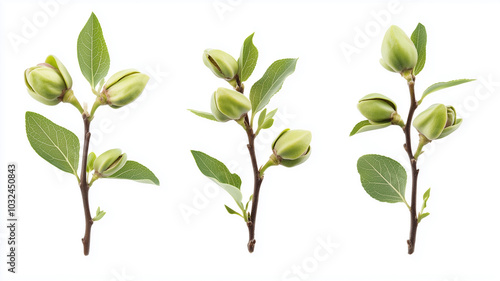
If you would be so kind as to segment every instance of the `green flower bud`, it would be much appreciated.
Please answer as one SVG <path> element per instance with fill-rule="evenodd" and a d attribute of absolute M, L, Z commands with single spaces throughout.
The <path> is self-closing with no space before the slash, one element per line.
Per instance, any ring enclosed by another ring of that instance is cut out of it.
<path fill-rule="evenodd" d="M 286 167 L 291 167 L 296 166 L 304 162 L 309 158 L 311 149 L 310 144 L 312 137 L 311 131 L 301 130 L 295 130 L 285 129 L 275 140 L 272 145 L 273 155 L 271 156 L 271 160 Z"/>
<path fill-rule="evenodd" d="M 203 62 L 217 77 L 222 78 L 228 81 L 232 80 L 238 72 L 238 64 L 236 60 L 230 55 L 223 51 L 214 49 L 205 49 L 203 56 Z"/>
<path fill-rule="evenodd" d="M 231 120 L 238 120 L 251 109 L 251 103 L 248 98 L 239 92 L 232 90 L 224 88 L 218 88 L 213 94 L 211 100 L 211 111 L 214 116 L 218 121 L 225 122 Z"/>
<path fill-rule="evenodd" d="M 397 108 L 396 104 L 392 100 L 385 96 L 381 94 L 375 93 L 367 95 L 361 99 L 358 103 L 358 108 L 362 115 L 366 117 L 370 121 L 378 123 L 387 122 L 391 122 L 396 112 Z"/>
<path fill-rule="evenodd" d="M 416 66 L 418 55 L 416 48 L 414 44 L 409 37 L 405 34 L 403 30 L 393 24 L 387 31 L 383 39 L 382 46 L 382 58 L 380 61 L 383 67 L 390 71 L 401 73 L 404 71 L 411 70 Z"/>
<path fill-rule="evenodd" d="M 132 102 L 140 96 L 149 80 L 149 76 L 134 69 L 128 69 L 117 72 L 108 79 L 103 87 L 101 95 L 101 104 L 109 104 L 113 108 L 119 108 Z"/>
<path fill-rule="evenodd" d="M 456 118 L 456 113 L 455 109 L 451 106 L 446 106 L 442 104 L 434 104 L 424 111 L 418 115 L 415 119 L 413 123 L 414 127 L 418 130 L 420 134 L 424 136 L 429 140 L 433 140 L 442 138 L 449 135 L 459 127 L 463 119 Z"/>
<path fill-rule="evenodd" d="M 99 174 L 101 178 L 102 177 L 107 177 L 112 175 L 123 167 L 127 161 L 127 157 L 126 153 L 122 153 L 120 149 L 112 149 L 103 153 L 95 159 L 94 163 L 94 167 L 95 173 Z"/>
<path fill-rule="evenodd" d="M 49 55 L 44 63 L 41 63 L 36 66 L 26 69 L 24 74 L 26 87 L 27 85 L 28 92 L 32 97 L 38 101 L 47 105 L 56 105 L 63 100 L 65 93 L 71 89 L 72 85 L 72 79 L 65 67 L 55 56 Z"/>

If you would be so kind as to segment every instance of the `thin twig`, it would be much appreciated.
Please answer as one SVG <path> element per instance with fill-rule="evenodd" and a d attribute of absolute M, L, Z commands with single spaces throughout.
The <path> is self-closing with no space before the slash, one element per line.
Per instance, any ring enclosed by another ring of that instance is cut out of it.
<path fill-rule="evenodd" d="M 247 224 L 249 232 L 249 240 L 247 246 L 250 253 L 254 251 L 256 241 L 255 238 L 255 229 L 257 213 L 259 198 L 260 188 L 264 177 L 260 175 L 259 167 L 257 162 L 254 143 L 256 135 L 254 132 L 249 119 L 248 114 L 244 114 L 244 124 L 248 139 L 248 143 L 247 148 L 248 148 L 252 164 L 254 176 L 254 188 L 252 200 L 252 206 L 250 215 Z M 236 90 L 243 94 L 244 88 L 240 81 L 238 76 L 236 76 L 236 81 L 237 83 Z"/>
<path fill-rule="evenodd" d="M 411 80 L 408 81 L 408 85 L 411 99 L 410 103 L 410 107 L 406 124 L 404 128 L 404 132 L 406 141 L 404 147 L 408 155 L 410 161 L 412 172 L 412 195 L 411 199 L 410 220 L 410 236 L 407 241 L 408 247 L 408 254 L 412 254 L 415 250 L 416 236 L 418 224 L 418 220 L 416 207 L 417 195 L 417 180 L 419 171 L 417 168 L 417 159 L 415 159 L 412 151 L 411 140 L 411 126 L 413 118 L 414 113 L 418 105 L 415 96 L 414 83 L 415 85 L 415 76 L 412 75 Z"/>
<path fill-rule="evenodd" d="M 80 182 L 80 187 L 84 209 L 85 219 L 85 233 L 82 241 L 84 248 L 84 255 L 89 255 L 90 245 L 91 229 L 93 222 L 92 217 L 90 212 L 88 191 L 89 193 L 89 185 L 87 181 L 86 169 L 87 165 L 87 159 L 91 134 L 89 130 L 91 121 L 89 117 L 88 113 L 84 112 L 82 116 L 84 123 L 84 143 L 83 147 L 82 158 Z"/>

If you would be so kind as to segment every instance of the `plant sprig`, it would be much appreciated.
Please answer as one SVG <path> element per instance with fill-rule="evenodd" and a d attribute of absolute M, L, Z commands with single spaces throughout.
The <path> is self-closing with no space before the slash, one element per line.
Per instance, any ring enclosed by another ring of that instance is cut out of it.
<path fill-rule="evenodd" d="M 367 193 L 376 200 L 389 203 L 403 202 L 410 212 L 410 236 L 407 241 L 408 247 L 408 254 L 412 254 L 415 248 L 417 228 L 422 219 L 430 215 L 425 211 L 430 194 L 430 188 L 424 193 L 422 207 L 417 214 L 417 186 L 419 171 L 417 164 L 418 158 L 423 152 L 423 148 L 432 141 L 446 137 L 461 126 L 462 119 L 458 118 L 455 109 L 451 106 L 446 106 L 442 104 L 434 104 L 414 118 L 414 113 L 428 95 L 436 91 L 469 82 L 475 79 L 462 79 L 436 83 L 428 87 L 417 101 L 415 91 L 415 77 L 424 69 L 426 58 L 427 33 L 424 25 L 419 23 L 410 38 L 398 26 L 391 26 L 386 33 L 382 45 L 382 58 L 380 62 L 383 67 L 392 72 L 398 73 L 406 80 L 410 95 L 410 105 L 406 121 L 398 113 L 396 103 L 389 98 L 381 94 L 370 94 L 362 98 L 358 104 L 358 109 L 367 119 L 356 124 L 350 134 L 351 136 L 362 132 L 381 129 L 394 125 L 401 127 L 405 138 L 404 148 L 407 153 L 411 168 L 411 199 L 409 204 L 405 197 L 407 175 L 403 166 L 393 159 L 384 156 L 372 154 L 360 157 L 357 166 L 362 185 Z M 415 153 L 412 148 L 411 128 L 412 124 L 419 134 L 419 143 Z"/>
<path fill-rule="evenodd" d="M 204 63 L 216 76 L 225 80 L 231 85 L 233 89 L 219 88 L 213 93 L 211 103 L 211 113 L 190 109 L 191 112 L 203 118 L 220 122 L 234 121 L 243 128 L 248 138 L 248 148 L 254 176 L 254 186 L 253 193 L 245 204 L 242 202 L 241 181 L 239 176 L 231 173 L 223 163 L 204 153 L 195 150 L 191 151 L 198 167 L 203 174 L 216 183 L 230 194 L 241 212 L 236 211 L 225 204 L 226 212 L 242 217 L 249 230 L 248 252 L 253 252 L 255 245 L 255 229 L 260 190 L 264 177 L 264 172 L 271 166 L 282 165 L 288 167 L 292 167 L 300 164 L 307 160 L 310 155 L 311 132 L 302 130 L 284 130 L 272 144 L 272 153 L 268 161 L 262 166 L 258 165 L 254 144 L 256 138 L 261 131 L 272 127 L 274 123 L 274 116 L 278 110 L 277 108 L 268 112 L 266 107 L 271 99 L 281 88 L 287 77 L 294 72 L 297 59 L 283 59 L 275 61 L 258 81 L 253 84 L 248 99 L 244 94 L 245 87 L 243 83 L 251 76 L 258 59 L 258 51 L 253 42 L 253 33 L 244 41 L 238 60 L 223 51 L 210 49 L 204 51 Z M 254 123 L 256 115 L 260 112 L 256 124 Z"/>
<path fill-rule="evenodd" d="M 59 59 L 52 55 L 48 56 L 45 62 L 25 70 L 25 81 L 29 94 L 35 99 L 47 105 L 56 105 L 61 102 L 72 104 L 79 111 L 84 123 L 83 148 L 79 176 L 78 172 L 80 156 L 80 142 L 74 133 L 58 125 L 41 115 L 33 112 L 26 112 L 26 131 L 28 139 L 35 152 L 51 164 L 63 171 L 75 176 L 81 191 L 85 218 L 85 233 L 82 239 L 85 255 L 89 255 L 90 245 L 91 227 L 95 221 L 101 220 L 106 213 L 98 207 L 95 216 L 91 217 L 89 197 L 89 190 L 96 180 L 107 178 L 126 179 L 159 185 L 159 180 L 148 168 L 134 161 L 127 160 L 127 154 L 122 153 L 120 149 L 111 149 L 98 156 L 93 152 L 89 153 L 90 140 L 91 136 L 90 125 L 98 108 L 103 105 L 108 105 L 112 108 L 119 108 L 128 104 L 136 99 L 142 92 L 149 80 L 148 76 L 133 69 L 121 70 L 105 81 L 110 65 L 110 59 L 103 33 L 97 18 L 93 12 L 79 35 L 77 45 L 77 53 L 81 72 L 90 84 L 92 92 L 96 97 L 95 101 L 90 112 L 82 106 L 75 96 L 72 88 L 73 84 L 71 76 Z"/>

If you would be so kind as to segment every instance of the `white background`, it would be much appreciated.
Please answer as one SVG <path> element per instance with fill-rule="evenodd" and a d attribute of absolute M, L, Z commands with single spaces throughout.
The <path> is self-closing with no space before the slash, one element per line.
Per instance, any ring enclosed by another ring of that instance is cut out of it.
<path fill-rule="evenodd" d="M 499 280 L 500 238 L 498 168 L 498 109 L 500 88 L 498 18 L 499 3 L 484 1 L 409 2 L 365 1 L 197 1 L 100 1 L 62 2 L 42 1 L 0 1 L 0 150 L 2 183 L 6 182 L 7 162 L 17 162 L 19 182 L 18 274 L 6 273 L 6 227 L 0 227 L 1 280 L 434 280 L 438 281 Z M 85 227 L 80 192 L 73 176 L 55 169 L 33 151 L 25 135 L 24 116 L 26 111 L 38 112 L 82 137 L 82 122 L 76 110 L 65 103 L 51 108 L 35 101 L 26 92 L 22 72 L 53 54 L 60 58 L 73 76 L 75 94 L 81 102 L 93 103 L 93 95 L 80 72 L 76 54 L 77 36 L 93 10 L 99 18 L 111 57 L 110 74 L 131 66 L 152 76 L 149 85 L 136 104 L 117 110 L 100 107 L 92 124 L 93 140 L 90 149 L 98 154 L 116 146 L 155 172 L 161 182 L 161 187 L 119 180 L 99 180 L 90 190 L 91 211 L 100 206 L 108 214 L 93 226 L 90 257 L 83 256 L 81 240 Z M 380 92 L 394 99 L 405 117 L 409 101 L 405 80 L 379 66 L 381 40 L 387 27 L 394 23 L 410 34 L 420 21 L 428 32 L 427 62 L 416 83 L 418 94 L 434 82 L 476 77 L 478 81 L 435 93 L 426 99 L 423 108 L 437 102 L 454 105 L 464 121 L 460 129 L 448 138 L 431 143 L 420 160 L 419 203 L 424 189 L 433 187 L 427 210 L 432 214 L 419 225 L 416 252 L 411 256 L 406 254 L 410 215 L 403 204 L 380 203 L 367 195 L 361 186 L 355 164 L 360 155 L 375 152 L 398 160 L 408 168 L 401 130 L 394 128 L 347 137 L 351 129 L 362 117 L 356 109 L 357 100 L 368 93 Z M 201 57 L 204 48 L 219 48 L 237 57 L 244 39 L 254 31 L 260 58 L 253 75 L 246 84 L 247 92 L 275 59 L 299 56 L 296 70 L 267 108 L 280 108 L 273 128 L 262 133 L 258 140 L 258 162 L 263 164 L 271 153 L 270 143 L 284 127 L 301 128 L 313 131 L 312 155 L 306 163 L 291 170 L 283 167 L 270 168 L 263 183 L 256 234 L 256 253 L 247 253 L 247 228 L 239 217 L 226 214 L 223 203 L 235 207 L 231 198 L 199 173 L 189 149 L 201 150 L 221 160 L 242 177 L 244 197 L 252 194 L 251 168 L 245 145 L 246 135 L 235 123 L 219 124 L 194 116 L 185 109 L 209 110 L 209 99 L 215 88 L 228 86 L 204 67 Z M 2 184 L 0 217 L 5 218 L 6 184 Z M 318 247 L 330 240 L 330 252 Z M 349 55 L 341 49 L 348 46 L 356 52 Z"/>

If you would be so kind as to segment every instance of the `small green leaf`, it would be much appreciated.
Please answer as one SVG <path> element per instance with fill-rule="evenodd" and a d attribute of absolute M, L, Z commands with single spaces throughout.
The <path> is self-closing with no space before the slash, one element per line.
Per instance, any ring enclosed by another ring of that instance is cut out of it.
<path fill-rule="evenodd" d="M 258 121 L 258 127 L 261 127 L 265 120 L 266 118 L 267 110 L 266 108 L 260 113 Z"/>
<path fill-rule="evenodd" d="M 261 113 L 259 117 L 259 122 L 258 127 L 259 125 L 259 130 L 262 129 L 266 129 L 270 128 L 274 124 L 274 120 L 273 118 L 276 113 L 278 109 L 275 109 L 270 112 L 267 114 L 266 115 L 267 109 L 264 109 Z"/>
<path fill-rule="evenodd" d="M 138 182 L 158 185 L 160 184 L 158 179 L 148 168 L 137 162 L 133 161 L 127 161 L 123 167 L 115 173 L 107 178 L 124 179 L 133 180 Z"/>
<path fill-rule="evenodd" d="M 357 163 L 357 168 L 360 175 L 362 185 L 367 193 L 372 197 L 377 200 L 390 203 L 403 202 L 410 208 L 405 199 L 405 192 L 407 177 L 404 167 L 396 161 L 390 158 L 380 155 L 371 154 L 360 157 Z"/>
<path fill-rule="evenodd" d="M 364 120 L 356 124 L 352 130 L 350 134 L 350 136 L 352 136 L 358 133 L 366 132 L 367 131 L 374 130 L 378 129 L 385 128 L 391 125 L 391 122 L 381 123 L 373 123 L 368 120 Z"/>
<path fill-rule="evenodd" d="M 110 64 L 110 59 L 109 55 L 100 24 L 94 13 L 92 13 L 89 19 L 83 28 L 79 35 L 77 43 L 77 51 L 80 68 L 83 75 L 94 89 L 95 89 L 99 82 L 107 75 Z"/>
<path fill-rule="evenodd" d="M 457 80 L 453 80 L 446 82 L 439 82 L 434 84 L 430 86 L 424 91 L 419 103 L 420 104 L 425 97 L 430 94 L 436 91 L 440 90 L 454 86 L 473 81 L 475 81 L 475 79 L 459 79 Z"/>
<path fill-rule="evenodd" d="M 94 162 L 96 158 L 96 154 L 93 152 L 92 152 L 88 155 L 87 160 L 87 165 L 86 169 L 87 173 L 94 169 Z"/>
<path fill-rule="evenodd" d="M 431 188 L 430 188 L 424 193 L 423 198 L 422 212 L 427 206 L 427 202 L 430 196 L 430 192 Z"/>
<path fill-rule="evenodd" d="M 422 219 L 430 215 L 430 213 L 426 212 L 427 213 L 419 214 L 418 219 L 418 223 L 420 223 Z"/>
<path fill-rule="evenodd" d="M 241 204 L 242 194 L 240 190 L 241 182 L 240 177 L 236 174 L 232 174 L 224 164 L 216 159 L 202 152 L 198 151 L 191 150 L 193 156 L 199 169 L 202 173 L 220 186 L 229 193 L 238 204 Z"/>
<path fill-rule="evenodd" d="M 417 50 L 418 56 L 417 64 L 416 65 L 413 71 L 414 75 L 416 76 L 424 67 L 426 59 L 426 51 L 427 35 L 426 31 L 425 26 L 420 23 L 419 23 L 414 31 L 411 36 L 411 40 L 412 40 Z"/>
<path fill-rule="evenodd" d="M 35 152 L 51 164 L 65 172 L 71 173 L 78 177 L 77 171 L 78 167 L 80 144 L 77 136 L 70 131 L 58 125 L 41 115 L 33 112 L 26 112 L 26 131 L 28 139 Z"/>
<path fill-rule="evenodd" d="M 226 205 L 224 205 L 226 209 L 229 214 L 233 214 L 238 215 L 238 216 L 243 217 L 241 214 L 235 211 Z"/>
<path fill-rule="evenodd" d="M 191 109 L 188 109 L 188 110 L 196 115 L 213 121 L 217 121 L 217 120 L 213 115 L 213 114 L 207 112 L 199 111 Z"/>
<path fill-rule="evenodd" d="M 96 221 L 98 221 L 103 218 L 103 216 L 107 213 L 103 211 L 102 212 L 99 206 L 96 212 L 96 216 L 91 220 Z"/>
<path fill-rule="evenodd" d="M 273 118 L 277 112 L 278 110 L 278 108 L 277 108 L 273 110 L 266 115 L 266 119 L 268 120 Z"/>
<path fill-rule="evenodd" d="M 249 199 L 246 204 L 245 209 L 246 210 L 248 210 L 249 203 L 251 202 L 253 198 L 253 193 L 249 198 Z"/>
<path fill-rule="evenodd" d="M 252 87 L 250 91 L 250 100 L 252 105 L 253 115 L 265 108 L 265 107 L 269 102 L 272 96 L 276 94 L 281 88 L 286 78 L 294 72 L 297 63 L 297 59 L 280 59 L 282 60 L 275 61 L 266 71 L 262 78 L 255 83 Z"/>
<path fill-rule="evenodd" d="M 241 82 L 246 81 L 251 75 L 256 65 L 258 57 L 258 52 L 257 48 L 253 45 L 253 39 L 254 33 L 245 39 L 244 43 L 242 47 L 238 61 L 239 68 L 238 69 L 238 75 Z"/>
<path fill-rule="evenodd" d="M 274 119 L 266 119 L 266 120 L 262 126 L 261 129 L 266 129 L 270 128 L 273 124 L 274 123 Z"/>

